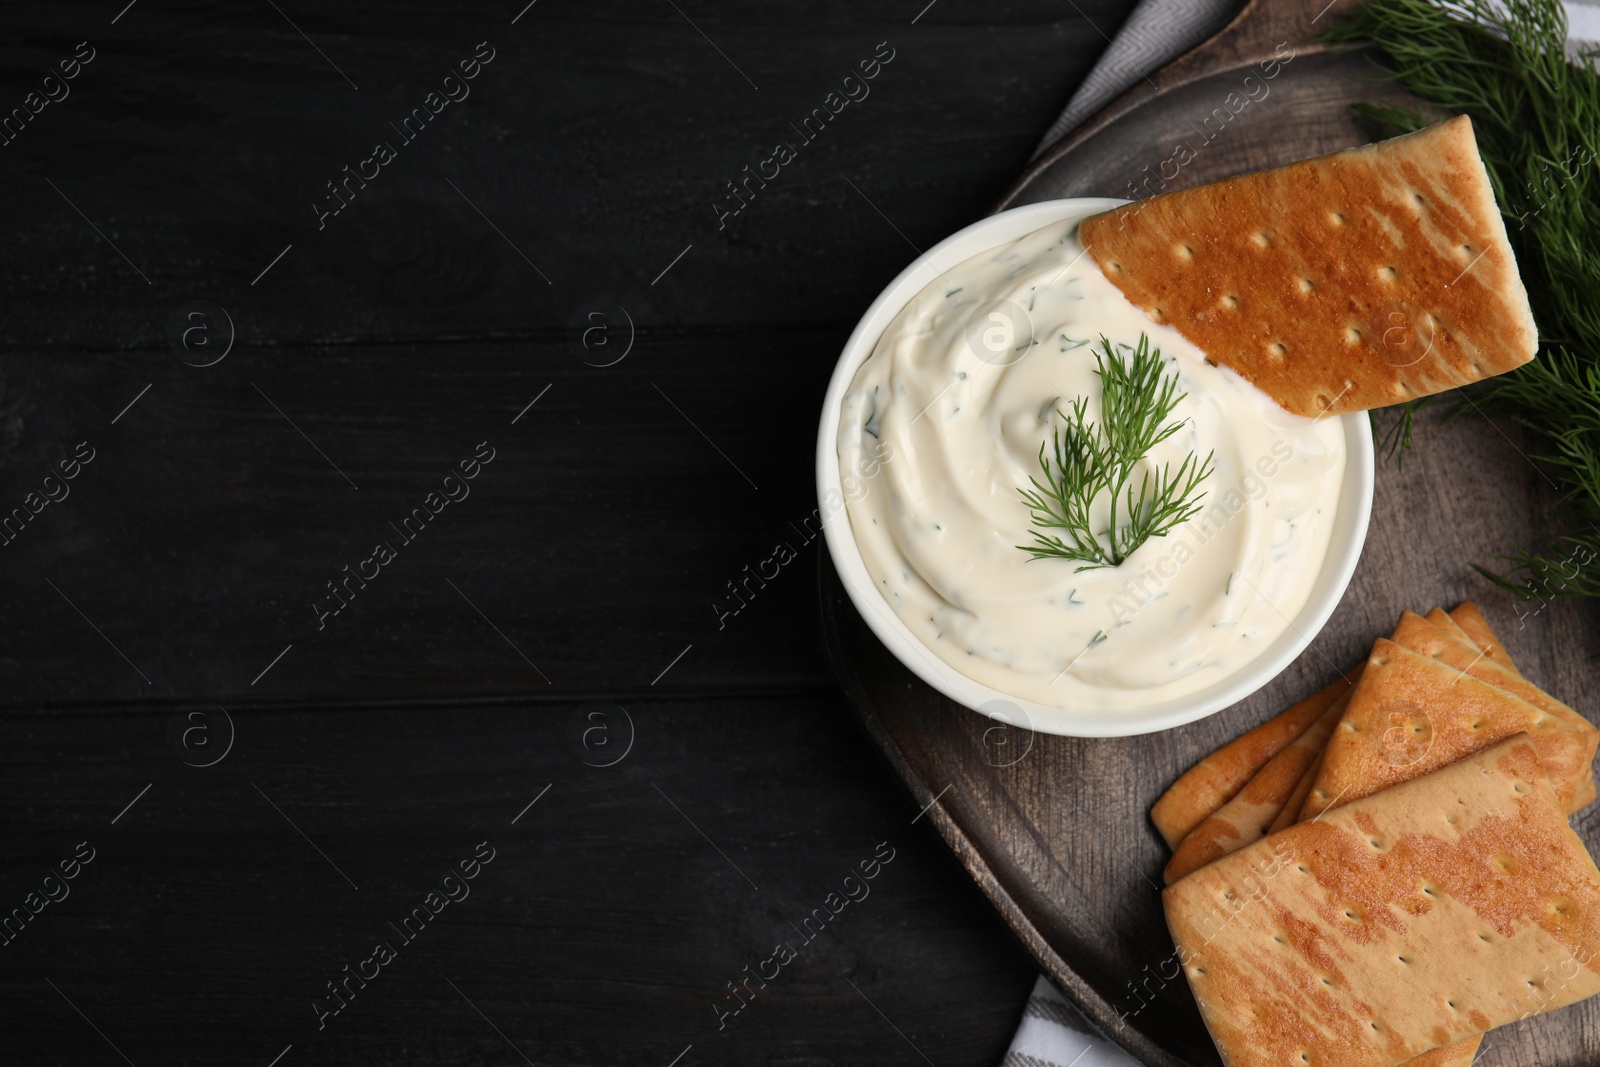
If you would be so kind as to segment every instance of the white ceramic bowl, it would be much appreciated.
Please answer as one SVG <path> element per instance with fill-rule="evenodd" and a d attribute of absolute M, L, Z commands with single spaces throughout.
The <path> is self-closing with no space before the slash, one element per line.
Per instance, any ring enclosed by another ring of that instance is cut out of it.
<path fill-rule="evenodd" d="M 907 668 L 953 701 L 1009 724 L 1067 736 L 1128 736 L 1175 727 L 1208 716 L 1256 692 L 1289 665 L 1317 635 L 1341 599 L 1357 563 L 1367 531 L 1374 485 L 1374 453 L 1369 420 L 1365 412 L 1339 416 L 1346 440 L 1346 466 L 1328 551 L 1308 600 L 1288 628 L 1272 645 L 1225 679 L 1189 696 L 1135 709 L 1060 708 L 1025 700 L 971 680 L 947 664 L 907 628 L 878 590 L 861 557 L 846 510 L 828 504 L 843 499 L 837 441 L 842 400 L 862 363 L 868 358 L 886 328 L 909 300 L 942 272 L 983 251 L 1017 239 L 1045 225 L 1080 218 L 1127 202 L 1108 198 L 1074 198 L 1039 203 L 1011 209 L 976 222 L 934 246 L 905 269 L 871 305 L 848 340 L 831 379 L 823 405 L 817 452 L 818 494 L 823 507 L 826 544 L 852 603 L 878 637 Z"/>

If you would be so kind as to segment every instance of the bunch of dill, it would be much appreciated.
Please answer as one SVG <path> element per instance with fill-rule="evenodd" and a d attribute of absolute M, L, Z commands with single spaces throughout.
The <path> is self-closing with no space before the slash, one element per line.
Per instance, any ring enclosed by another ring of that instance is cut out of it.
<path fill-rule="evenodd" d="M 1333 42 L 1376 45 L 1376 60 L 1405 88 L 1439 111 L 1469 114 L 1529 294 L 1541 338 L 1540 357 L 1520 368 L 1470 388 L 1475 407 L 1518 421 L 1538 444 L 1531 459 L 1562 490 L 1564 509 L 1580 533 L 1554 537 L 1542 552 L 1519 546 L 1503 557 L 1510 565 L 1506 574 L 1476 568 L 1500 585 L 1525 597 L 1600 596 L 1600 81 L 1593 52 L 1568 57 L 1566 16 L 1558 0 L 1371 0 L 1325 36 Z M 1397 133 L 1426 127 L 1434 118 L 1385 104 L 1361 109 Z M 1392 451 L 1410 444 L 1410 408 L 1402 412 L 1383 443 Z"/>

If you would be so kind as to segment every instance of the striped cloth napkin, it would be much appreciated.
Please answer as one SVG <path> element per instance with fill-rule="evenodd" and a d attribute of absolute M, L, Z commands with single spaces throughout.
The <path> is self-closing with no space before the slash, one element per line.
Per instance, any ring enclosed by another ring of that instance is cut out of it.
<path fill-rule="evenodd" d="M 1035 157 L 1137 81 L 1208 38 L 1228 22 L 1242 5 L 1241 0 L 1144 0 L 1133 11 L 1108 48 L 1040 142 Z M 1038 977 L 1002 1067 L 1138 1067 L 1138 1062 L 1109 1041 L 1095 1035 L 1094 1029 L 1044 976 Z M 1563 4 L 1568 17 L 1570 43 L 1587 45 L 1600 41 L 1600 0 L 1572 0 Z"/>

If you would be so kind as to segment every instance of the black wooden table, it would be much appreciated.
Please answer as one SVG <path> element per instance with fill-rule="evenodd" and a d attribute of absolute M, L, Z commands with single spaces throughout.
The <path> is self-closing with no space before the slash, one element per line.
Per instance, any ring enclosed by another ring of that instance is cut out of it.
<path fill-rule="evenodd" d="M 818 401 L 853 319 L 911 256 L 992 205 L 1131 5 L 1125 0 L 887 5 L 651 2 L 366 5 L 346 10 L 286 0 L 230 5 L 116 0 L 7 7 L 1 96 L 0 557 L 6 623 L 0 642 L 0 1061 L 60 1064 L 567 1063 L 995 1063 L 1015 1025 L 1034 971 L 845 710 L 819 649 L 811 460 Z M 869 893 L 839 903 L 843 879 L 866 863 Z"/>

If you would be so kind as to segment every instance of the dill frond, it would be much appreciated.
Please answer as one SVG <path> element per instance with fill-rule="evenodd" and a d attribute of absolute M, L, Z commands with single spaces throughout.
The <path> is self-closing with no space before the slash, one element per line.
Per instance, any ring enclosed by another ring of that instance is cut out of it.
<path fill-rule="evenodd" d="M 1142 334 L 1136 346 L 1114 345 L 1103 335 L 1094 359 L 1102 387 L 1100 422 L 1089 421 L 1086 398 L 1075 399 L 1070 412 L 1057 410 L 1061 421 L 1049 442 L 1040 445 L 1039 458 L 1043 479 L 1031 477 L 1032 490 L 1021 490 L 1021 498 L 1032 514 L 1034 544 L 1018 546 L 1036 559 L 1057 558 L 1079 562 L 1078 571 L 1117 566 L 1150 538 L 1163 535 L 1199 512 L 1204 495 L 1195 492 L 1212 471 L 1212 454 L 1202 462 L 1191 452 L 1174 471 L 1167 463 L 1159 471 L 1145 470 L 1134 486 L 1134 471 L 1145 455 L 1180 429 L 1184 421 L 1166 421 L 1185 394 L 1177 392 L 1178 375 L 1164 372 L 1159 348 L 1151 348 L 1147 335 Z M 1106 530 L 1094 530 L 1090 513 L 1100 499 L 1108 502 L 1109 514 Z"/>
<path fill-rule="evenodd" d="M 1325 36 L 1335 42 L 1375 45 L 1377 63 L 1404 87 L 1438 111 L 1469 114 L 1543 339 L 1539 358 L 1510 373 L 1470 387 L 1475 408 L 1521 423 L 1535 443 L 1529 459 L 1561 494 L 1563 514 L 1584 533 L 1552 539 L 1542 552 L 1517 547 L 1503 557 L 1506 571 L 1478 570 L 1501 586 L 1529 599 L 1600 596 L 1600 298 L 1600 80 L 1593 51 L 1572 59 L 1567 52 L 1565 11 L 1557 0 L 1375 0 L 1359 8 Z M 1431 117 L 1385 104 L 1361 108 L 1366 115 L 1394 133 L 1420 129 Z M 1404 415 L 1400 440 L 1391 443 L 1402 447 L 1411 429 Z"/>

